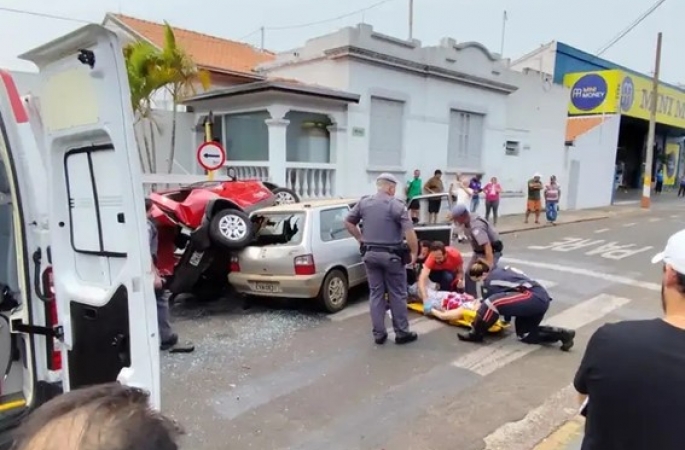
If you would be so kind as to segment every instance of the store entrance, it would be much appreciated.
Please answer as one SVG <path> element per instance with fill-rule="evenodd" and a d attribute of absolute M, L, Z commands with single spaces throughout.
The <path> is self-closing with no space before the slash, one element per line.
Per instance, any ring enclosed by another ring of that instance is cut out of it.
<path fill-rule="evenodd" d="M 615 191 L 613 203 L 625 203 L 638 201 L 642 194 L 644 166 L 649 121 L 623 116 L 620 124 L 617 153 L 616 151 Z M 665 191 L 671 189 L 677 184 L 679 167 L 683 167 L 680 161 L 680 146 L 678 142 L 685 134 L 685 130 L 657 123 L 656 130 L 651 175 L 653 184 L 659 171 L 661 171 L 661 177 Z"/>

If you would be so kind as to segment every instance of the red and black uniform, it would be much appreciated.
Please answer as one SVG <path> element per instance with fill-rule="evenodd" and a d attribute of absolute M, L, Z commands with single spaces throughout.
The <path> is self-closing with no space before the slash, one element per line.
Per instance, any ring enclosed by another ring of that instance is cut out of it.
<path fill-rule="evenodd" d="M 562 349 L 567 350 L 572 346 L 575 332 L 565 329 L 540 325 L 547 311 L 552 300 L 547 291 L 541 285 L 518 270 L 507 266 L 493 268 L 483 282 L 483 300 L 469 334 L 460 335 L 460 339 L 470 341 L 481 341 L 488 329 L 496 323 L 500 316 L 515 318 L 515 328 L 518 338 L 523 342 L 533 344 L 562 342 Z"/>

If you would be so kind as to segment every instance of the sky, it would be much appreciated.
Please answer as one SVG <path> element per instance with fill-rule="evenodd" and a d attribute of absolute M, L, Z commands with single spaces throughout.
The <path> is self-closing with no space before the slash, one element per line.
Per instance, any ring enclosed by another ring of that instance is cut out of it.
<path fill-rule="evenodd" d="M 348 0 L 344 2 L 332 0 L 217 0 L 213 2 L 181 0 L 148 1 L 142 0 L 61 0 L 57 2 L 42 0 L 0 0 L 0 27 L 3 31 L 3 41 L 0 47 L 0 67 L 16 70 L 35 70 L 32 64 L 16 59 L 17 55 L 90 22 L 101 22 L 106 12 L 120 13 L 158 22 L 166 20 L 172 25 L 229 39 L 245 41 L 260 46 L 260 27 L 265 27 L 265 48 L 274 51 L 283 51 L 302 46 L 307 39 L 363 22 L 373 25 L 376 31 L 405 39 L 408 35 L 409 0 L 389 0 L 377 7 L 355 14 L 350 13 L 373 5 L 381 0 Z M 514 59 L 552 40 L 557 40 L 592 53 L 597 51 L 633 22 L 657 0 L 414 0 L 414 38 L 421 40 L 423 45 L 435 45 L 444 37 L 454 37 L 458 42 L 479 41 L 495 53 L 500 51 L 502 34 L 503 12 L 507 10 L 504 56 Z M 685 40 L 685 28 L 677 17 L 685 17 L 685 0 L 666 0 L 663 5 L 601 57 L 646 74 L 653 73 L 657 32 L 663 32 L 661 80 L 673 83 L 685 83 L 685 59 L 681 48 Z M 8 11 L 3 8 L 67 17 L 73 20 L 60 20 Z M 201 5 L 213 5 L 205 11 Z"/>

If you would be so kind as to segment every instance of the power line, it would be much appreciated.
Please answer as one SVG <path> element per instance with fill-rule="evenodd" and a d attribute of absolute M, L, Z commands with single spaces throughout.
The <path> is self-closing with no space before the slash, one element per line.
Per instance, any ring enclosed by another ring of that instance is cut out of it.
<path fill-rule="evenodd" d="M 378 7 L 384 4 L 391 2 L 396 0 L 382 0 L 363 8 L 334 17 L 317 21 L 295 25 L 284 26 L 268 27 L 263 28 L 268 31 L 289 30 L 303 28 L 323 24 L 332 22 L 359 14 L 370 10 Z"/>
<path fill-rule="evenodd" d="M 15 13 L 16 14 L 27 15 L 44 18 L 81 23 L 85 23 L 89 24 L 94 22 L 85 20 L 72 18 L 69 17 L 37 12 L 4 7 L 0 7 L 0 11 L 5 12 Z"/>
<path fill-rule="evenodd" d="M 612 47 L 621 40 L 629 33 L 648 17 L 658 9 L 666 0 L 659 0 L 647 10 L 643 13 L 632 23 L 596 52 L 596 56 L 600 56 Z"/>

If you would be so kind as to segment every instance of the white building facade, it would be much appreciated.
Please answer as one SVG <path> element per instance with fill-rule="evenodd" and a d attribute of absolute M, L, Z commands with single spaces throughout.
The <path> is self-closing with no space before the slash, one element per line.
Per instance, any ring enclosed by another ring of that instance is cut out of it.
<path fill-rule="evenodd" d="M 497 176 L 505 191 L 501 204 L 501 214 L 521 212 L 525 209 L 525 188 L 528 179 L 537 171 L 545 176 L 556 175 L 564 182 L 565 134 L 568 92 L 565 88 L 554 85 L 538 73 L 520 73 L 506 69 L 506 62 L 477 43 L 457 43 L 452 39 L 443 39 L 439 46 L 423 47 L 419 41 L 407 41 L 376 33 L 370 25 L 359 25 L 310 40 L 301 48 L 278 55 L 274 61 L 258 66 L 257 70 L 269 76 L 297 80 L 359 95 L 359 102 L 348 104 L 345 121 L 336 127 L 336 133 L 344 132 L 346 137 L 330 163 L 337 169 L 334 195 L 357 196 L 374 191 L 374 179 L 382 172 L 390 172 L 403 181 L 410 179 L 414 169 L 421 169 L 425 181 L 437 169 L 443 170 L 446 188 L 457 173 L 466 176 L 481 173 L 487 179 Z"/>

